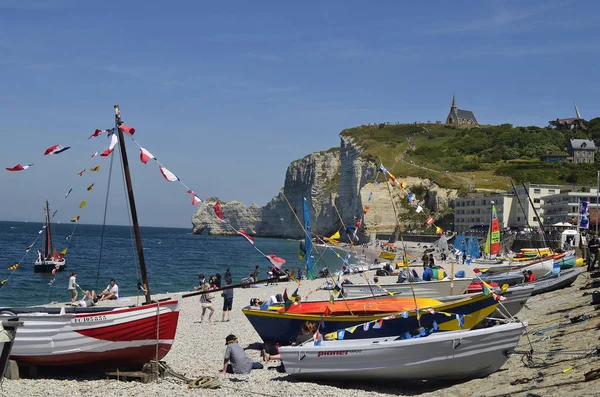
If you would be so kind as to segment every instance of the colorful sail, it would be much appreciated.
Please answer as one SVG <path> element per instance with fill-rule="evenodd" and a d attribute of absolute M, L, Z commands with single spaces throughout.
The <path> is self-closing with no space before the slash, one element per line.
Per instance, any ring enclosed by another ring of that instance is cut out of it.
<path fill-rule="evenodd" d="M 490 255 L 498 255 L 500 252 L 500 236 L 499 223 L 495 206 L 492 204 L 492 209 L 491 220 L 485 246 L 485 252 Z"/>
<path fill-rule="evenodd" d="M 310 216 L 309 209 L 307 201 L 305 197 L 303 197 L 303 213 L 304 223 L 305 239 L 306 261 L 306 273 L 309 278 L 314 279 L 316 275 L 313 269 L 313 265 L 312 248 L 313 248 L 312 241 L 311 221 Z"/>
<path fill-rule="evenodd" d="M 454 241 L 453 246 L 456 253 L 456 251 L 460 251 L 461 253 L 466 252 L 467 248 L 467 242 L 463 233 L 457 235 Z"/>

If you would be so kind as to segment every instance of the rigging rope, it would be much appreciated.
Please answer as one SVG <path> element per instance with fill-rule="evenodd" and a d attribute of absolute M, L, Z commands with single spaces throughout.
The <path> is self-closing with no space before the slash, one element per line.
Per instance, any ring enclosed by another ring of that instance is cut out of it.
<path fill-rule="evenodd" d="M 110 191 L 110 185 L 111 179 L 114 160 L 114 156 L 111 155 L 107 184 L 107 191 L 105 199 L 103 220 L 101 233 L 100 246 L 100 250 L 98 260 L 98 264 L 96 278 L 96 285 L 99 286 L 99 279 L 101 262 L 102 254 L 106 224 L 107 213 L 108 203 Z"/>

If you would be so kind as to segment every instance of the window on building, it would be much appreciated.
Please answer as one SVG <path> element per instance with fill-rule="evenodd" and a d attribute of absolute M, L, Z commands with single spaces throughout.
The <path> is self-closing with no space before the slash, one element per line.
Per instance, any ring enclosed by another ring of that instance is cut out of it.
<path fill-rule="evenodd" d="M 534 203 L 540 203 L 540 199 L 538 198 L 534 198 Z"/>
<path fill-rule="evenodd" d="M 533 217 L 533 221 L 536 222 L 538 221 L 538 218 L 537 217 Z"/>
<path fill-rule="evenodd" d="M 554 195 L 555 194 L 555 190 L 552 189 L 548 191 L 549 196 L 550 195 Z"/>
<path fill-rule="evenodd" d="M 520 222 L 521 221 L 521 217 L 517 217 L 517 222 Z"/>
<path fill-rule="evenodd" d="M 535 188 L 533 193 L 535 194 L 539 194 L 541 193 L 541 189 L 537 188 Z"/>

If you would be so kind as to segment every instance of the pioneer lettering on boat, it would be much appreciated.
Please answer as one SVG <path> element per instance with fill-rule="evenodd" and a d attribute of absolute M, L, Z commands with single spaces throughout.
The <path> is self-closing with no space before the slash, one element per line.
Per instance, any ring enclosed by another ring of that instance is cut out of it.
<path fill-rule="evenodd" d="M 317 357 L 326 356 L 338 356 L 351 354 L 356 353 L 360 353 L 363 351 L 359 350 L 344 350 L 340 351 L 324 351 L 318 352 L 318 353 Z"/>
<path fill-rule="evenodd" d="M 75 318 L 70 321 L 73 323 L 85 323 L 92 322 L 103 321 L 107 320 L 107 316 L 103 315 L 102 316 L 84 317 L 79 318 Z"/>

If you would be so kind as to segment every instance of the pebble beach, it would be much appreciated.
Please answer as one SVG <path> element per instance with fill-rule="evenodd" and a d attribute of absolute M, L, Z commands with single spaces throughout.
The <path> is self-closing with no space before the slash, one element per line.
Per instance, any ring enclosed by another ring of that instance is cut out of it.
<path fill-rule="evenodd" d="M 591 296 L 582 296 L 585 291 L 579 289 L 589 281 L 589 274 L 585 271 L 570 288 L 532 297 L 518 317 L 529 322 L 529 335 L 522 338 L 518 350 L 528 350 L 533 346 L 536 362 L 546 366 L 537 368 L 526 368 L 520 354 L 512 355 L 501 370 L 485 378 L 459 383 L 418 383 L 390 385 L 345 383 L 331 384 L 300 382 L 284 373 L 268 368 L 277 366 L 279 362 L 263 362 L 261 356 L 261 340 L 240 310 L 254 297 L 265 299 L 274 294 L 293 291 L 297 285 L 293 282 L 267 286 L 263 285 L 235 290 L 231 321 L 221 322 L 222 297 L 215 298 L 215 312 L 212 322 L 199 323 L 201 309 L 198 296 L 181 300 L 181 310 L 176 338 L 171 351 L 164 359 L 173 370 L 192 378 L 203 376 L 216 378 L 221 386 L 218 390 L 190 389 L 184 381 L 167 376 L 149 384 L 111 380 L 102 375 L 71 376 L 67 373 L 60 377 L 34 379 L 4 380 L 0 396 L 199 396 L 273 396 L 414 396 L 600 396 L 600 381 L 583 382 L 584 373 L 600 367 L 598 356 L 586 356 L 582 353 L 547 355 L 551 350 L 578 351 L 594 350 L 598 344 L 598 312 L 591 303 Z M 222 367 L 226 336 L 231 333 L 237 336 L 240 344 L 254 361 L 262 362 L 266 368 L 254 371 L 248 375 L 218 375 Z M 330 292 L 317 289 L 324 283 L 323 279 L 302 281 L 299 293 L 310 300 L 328 299 Z M 584 314 L 591 319 L 571 325 L 569 319 Z M 117 303 L 124 305 L 136 304 L 138 297 L 129 297 Z M 155 295 L 158 299 L 166 297 L 180 298 L 182 293 Z M 351 275 L 350 280 L 354 282 L 364 281 L 360 275 Z M 380 283 L 394 282 L 395 278 L 380 277 Z M 114 303 L 99 302 L 99 305 L 114 305 Z"/>

